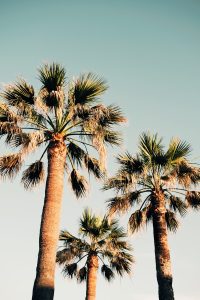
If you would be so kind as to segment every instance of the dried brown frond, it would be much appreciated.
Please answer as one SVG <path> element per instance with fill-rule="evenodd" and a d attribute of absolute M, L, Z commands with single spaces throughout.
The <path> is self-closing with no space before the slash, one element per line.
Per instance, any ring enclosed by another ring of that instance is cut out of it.
<path fill-rule="evenodd" d="M 12 178 L 20 169 L 22 165 L 22 157 L 21 153 L 17 153 L 19 154 L 13 154 L 1 157 L 0 160 L 0 174 L 4 177 L 8 177 Z"/>
<path fill-rule="evenodd" d="M 100 162 L 98 160 L 87 155 L 85 155 L 84 161 L 85 165 L 88 170 L 88 172 L 93 174 L 95 177 L 99 179 L 104 177 L 104 171 L 103 173 L 100 165 Z"/>
<path fill-rule="evenodd" d="M 196 210 L 199 210 L 200 208 L 200 192 L 198 191 L 188 191 L 186 195 L 186 200 L 188 204 L 188 206 Z"/>

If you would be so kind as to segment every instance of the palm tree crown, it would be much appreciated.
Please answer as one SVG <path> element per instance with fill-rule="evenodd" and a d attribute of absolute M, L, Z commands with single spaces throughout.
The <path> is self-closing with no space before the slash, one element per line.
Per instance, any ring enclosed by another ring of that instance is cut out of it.
<path fill-rule="evenodd" d="M 174 300 L 174 293 L 172 285 L 172 278 L 170 253 L 167 236 L 167 226 L 171 231 L 176 231 L 178 224 L 176 217 L 177 212 L 181 215 L 185 214 L 189 206 L 196 209 L 200 208 L 200 192 L 196 190 L 190 190 L 199 183 L 200 177 L 200 168 L 189 162 L 188 155 L 190 152 L 190 145 L 177 139 L 172 139 L 166 152 L 162 143 L 162 139 L 159 139 L 157 135 L 151 135 L 147 133 L 143 133 L 140 138 L 139 147 L 139 152 L 134 156 L 128 153 L 118 156 L 118 160 L 120 167 L 115 177 L 109 179 L 105 184 L 104 189 L 115 189 L 117 194 L 114 198 L 110 199 L 108 205 L 110 214 L 117 212 L 125 213 L 135 205 L 139 205 L 139 208 L 132 213 L 129 219 L 129 228 L 132 233 L 138 230 L 151 220 L 153 224 L 153 229 L 157 278 L 159 290 L 159 300 Z"/>
<path fill-rule="evenodd" d="M 42 84 L 37 96 L 32 85 L 21 79 L 14 84 L 7 86 L 1 94 L 2 100 L 0 107 L 0 134 L 6 136 L 6 143 L 18 150 L 15 153 L 1 157 L 0 162 L 0 172 L 2 176 L 6 176 L 13 177 L 20 169 L 24 162 L 26 156 L 38 148 L 44 146 L 43 151 L 37 161 L 33 162 L 23 173 L 22 180 L 25 188 L 31 188 L 44 179 L 44 167 L 42 159 L 52 142 L 63 142 L 66 149 L 66 171 L 68 172 L 72 187 L 77 197 L 84 195 L 86 191 L 87 185 L 86 179 L 78 173 L 77 167 L 83 166 L 98 178 L 102 176 L 104 171 L 103 167 L 97 159 L 89 155 L 89 148 L 93 147 L 99 152 L 102 165 L 105 154 L 105 144 L 118 145 L 120 141 L 119 133 L 113 130 L 112 126 L 125 121 L 119 107 L 111 105 L 107 107 L 98 102 L 98 98 L 106 91 L 107 87 L 105 81 L 91 73 L 81 75 L 79 78 L 67 84 L 65 69 L 59 64 L 54 63 L 50 65 L 46 64 L 39 69 L 39 79 Z"/>
<path fill-rule="evenodd" d="M 200 193 L 196 190 L 191 190 L 192 185 L 194 187 L 199 183 L 200 177 L 200 168 L 196 166 L 187 159 L 191 149 L 190 145 L 185 142 L 178 139 L 172 139 L 166 152 L 162 143 L 162 139 L 159 139 L 157 135 L 151 135 L 148 133 L 144 133 L 140 136 L 139 147 L 139 152 L 134 156 L 127 152 L 123 155 L 119 155 L 117 159 L 120 167 L 116 175 L 108 180 L 103 189 L 114 189 L 118 195 L 108 201 L 108 205 L 110 214 L 117 212 L 124 213 L 131 209 L 135 205 L 139 204 L 139 208 L 129 217 L 129 227 L 132 232 L 139 230 L 145 223 L 151 221 L 153 216 L 153 204 L 155 201 L 155 194 L 161 192 L 164 197 L 166 208 L 165 216 L 167 225 L 170 230 L 176 231 L 178 224 L 176 217 L 176 212 L 183 216 L 189 206 L 195 209 L 200 208 Z"/>
<path fill-rule="evenodd" d="M 57 252 L 57 262 L 59 265 L 63 265 L 63 273 L 71 278 L 75 276 L 80 283 L 87 278 L 88 267 L 88 263 L 91 255 L 95 255 L 102 262 L 101 271 L 105 278 L 109 281 L 114 278 L 114 274 L 115 270 L 121 277 L 125 273 L 130 274 L 133 261 L 133 257 L 130 252 L 132 249 L 131 245 L 126 240 L 126 234 L 122 227 L 119 227 L 118 220 L 111 220 L 110 223 L 107 216 L 103 217 L 103 218 L 92 215 L 90 211 L 86 208 L 80 220 L 79 239 L 65 230 L 60 232 L 60 241 L 62 241 L 62 249 Z M 78 263 L 83 260 L 83 265 L 78 271 Z"/>
<path fill-rule="evenodd" d="M 37 95 L 31 85 L 22 80 L 5 88 L 1 95 L 3 100 L 0 104 L 0 135 L 5 137 L 5 142 L 16 149 L 14 153 L 0 158 L 0 176 L 13 177 L 21 168 L 27 155 L 43 146 L 40 157 L 23 172 L 22 179 L 25 188 L 30 188 L 36 185 L 44 179 L 44 164 L 42 160 L 46 152 L 48 163 L 46 184 L 40 231 L 38 260 L 32 300 L 52 300 L 54 295 L 54 276 L 56 251 L 59 233 L 59 226 L 63 188 L 64 170 L 68 173 L 72 188 L 77 197 L 84 196 L 87 190 L 87 179 L 78 173 L 78 167 L 85 167 L 88 172 L 92 172 L 96 178 L 100 178 L 105 174 L 104 162 L 106 151 L 105 144 L 118 145 L 120 138 L 119 133 L 113 130 L 113 126 L 125 120 L 118 106 L 105 106 L 97 100 L 107 88 L 105 81 L 91 73 L 82 75 L 77 79 L 68 84 L 64 68 L 58 64 L 54 63 L 50 65 L 45 65 L 39 69 L 39 79 L 42 85 Z M 100 159 L 90 156 L 90 149 L 94 148 L 99 153 Z"/>

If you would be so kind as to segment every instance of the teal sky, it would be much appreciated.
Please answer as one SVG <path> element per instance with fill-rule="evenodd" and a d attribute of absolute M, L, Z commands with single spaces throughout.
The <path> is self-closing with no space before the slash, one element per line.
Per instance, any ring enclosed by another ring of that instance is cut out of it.
<path fill-rule="evenodd" d="M 158 132 L 167 144 L 172 136 L 177 136 L 191 143 L 193 150 L 191 157 L 196 163 L 200 161 L 199 123 L 200 97 L 200 1 L 196 0 L 145 0 L 76 1 L 64 0 L 6 1 L 0 0 L 0 85 L 13 81 L 20 75 L 38 88 L 37 69 L 42 63 L 55 61 L 64 65 L 70 78 L 84 72 L 91 71 L 102 76 L 107 80 L 110 87 L 104 98 L 105 104 L 114 103 L 120 106 L 128 119 L 128 123 L 123 127 L 124 137 L 124 149 L 135 152 L 139 134 L 144 131 Z M 0 214 L 0 223 L 1 245 L 0 298 L 6 300 L 14 299 L 26 300 L 31 298 L 32 286 L 35 274 L 38 246 L 38 234 L 44 191 L 43 187 L 31 192 L 24 191 L 18 180 L 10 182 L 0 182 L 2 208 Z M 132 237 L 136 262 L 132 278 L 118 279 L 110 285 L 99 277 L 97 293 L 97 300 L 123 299 L 130 300 L 157 300 L 157 287 L 154 261 L 152 227 Z M 200 238 L 196 233 L 200 223 L 199 213 L 190 213 L 181 222 L 181 226 L 176 235 L 169 234 L 176 300 L 200 300 L 199 281 L 199 268 Z M 112 194 L 99 192 L 100 185 L 93 183 L 88 199 L 76 200 L 66 184 L 62 217 L 61 228 L 67 228 L 75 234 L 78 219 L 84 206 L 90 206 L 98 213 L 105 213 L 105 201 Z M 63 278 L 57 271 L 55 300 L 70 299 L 85 299 L 85 286 Z M 111 174 L 115 167 L 114 154 L 121 151 L 110 149 L 108 156 L 108 169 Z M 126 226 L 125 219 L 121 222 Z"/>

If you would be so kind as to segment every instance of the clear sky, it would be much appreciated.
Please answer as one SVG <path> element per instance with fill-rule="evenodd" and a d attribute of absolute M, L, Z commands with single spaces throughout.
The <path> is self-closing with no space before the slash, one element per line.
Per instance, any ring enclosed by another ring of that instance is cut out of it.
<path fill-rule="evenodd" d="M 106 78 L 110 87 L 104 98 L 106 104 L 114 103 L 120 106 L 128 119 L 127 125 L 123 127 L 124 137 L 124 149 L 135 152 L 139 134 L 145 130 L 159 133 L 167 144 L 172 136 L 177 136 L 191 143 L 193 150 L 191 157 L 196 162 L 200 161 L 199 123 L 200 97 L 200 0 L 194 0 L 123 0 L 98 1 L 64 0 L 6 1 L 0 0 L 0 84 L 11 82 L 21 76 L 38 88 L 37 69 L 42 63 L 55 61 L 64 65 L 70 78 L 84 72 L 91 71 Z M 31 299 L 38 249 L 38 236 L 44 191 L 43 187 L 30 192 L 23 191 L 19 177 L 14 182 L 0 182 L 1 190 L 0 233 L 1 238 L 0 275 L 0 298 L 6 300 L 24 300 Z M 199 213 L 191 213 L 181 220 L 181 225 L 176 235 L 169 234 L 176 300 L 200 300 L 199 278 L 200 254 L 200 240 L 198 232 L 200 217 Z M 109 284 L 99 277 L 97 291 L 97 299 L 157 300 L 157 288 L 154 259 L 152 228 L 150 227 L 132 238 L 136 263 L 134 267 L 133 276 Z M 66 181 L 62 215 L 61 228 L 67 228 L 75 234 L 78 227 L 78 219 L 84 206 L 90 206 L 98 213 L 105 213 L 105 202 L 112 193 L 102 193 L 93 181 L 90 193 L 87 199 L 77 201 L 70 191 Z M 85 299 L 85 286 L 63 278 L 58 270 L 56 276 L 55 300 L 74 299 Z M 108 169 L 111 175 L 116 166 L 113 154 L 123 150 L 113 151 L 111 148 L 108 157 Z M 1 144 L 1 154 L 5 150 Z M 122 224 L 126 225 L 125 219 L 122 219 Z"/>

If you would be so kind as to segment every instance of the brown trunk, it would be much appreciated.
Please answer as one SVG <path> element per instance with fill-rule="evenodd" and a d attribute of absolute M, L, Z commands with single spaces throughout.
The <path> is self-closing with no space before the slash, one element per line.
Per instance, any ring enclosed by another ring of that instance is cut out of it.
<path fill-rule="evenodd" d="M 96 254 L 91 254 L 88 259 L 87 266 L 88 270 L 87 277 L 86 297 L 86 300 L 95 300 L 96 298 L 96 284 L 97 278 L 98 262 L 98 258 Z"/>
<path fill-rule="evenodd" d="M 156 264 L 157 278 L 159 290 L 159 300 L 173 300 L 174 296 L 172 284 L 172 275 L 171 268 L 170 253 L 168 245 L 167 233 L 167 229 L 165 217 L 166 209 L 164 196 L 161 192 L 157 192 L 154 197 L 153 206 L 153 230 L 154 234 L 155 256 Z"/>
<path fill-rule="evenodd" d="M 66 156 L 66 149 L 65 144 L 61 141 L 55 141 L 50 143 L 48 151 L 48 172 L 46 184 L 44 203 L 41 222 L 39 244 L 39 250 L 36 274 L 33 290 L 32 300 L 52 300 L 54 295 L 54 281 L 55 265 L 56 251 L 59 235 L 59 229 L 60 215 L 62 199 L 63 188 L 64 172 L 64 167 Z"/>

